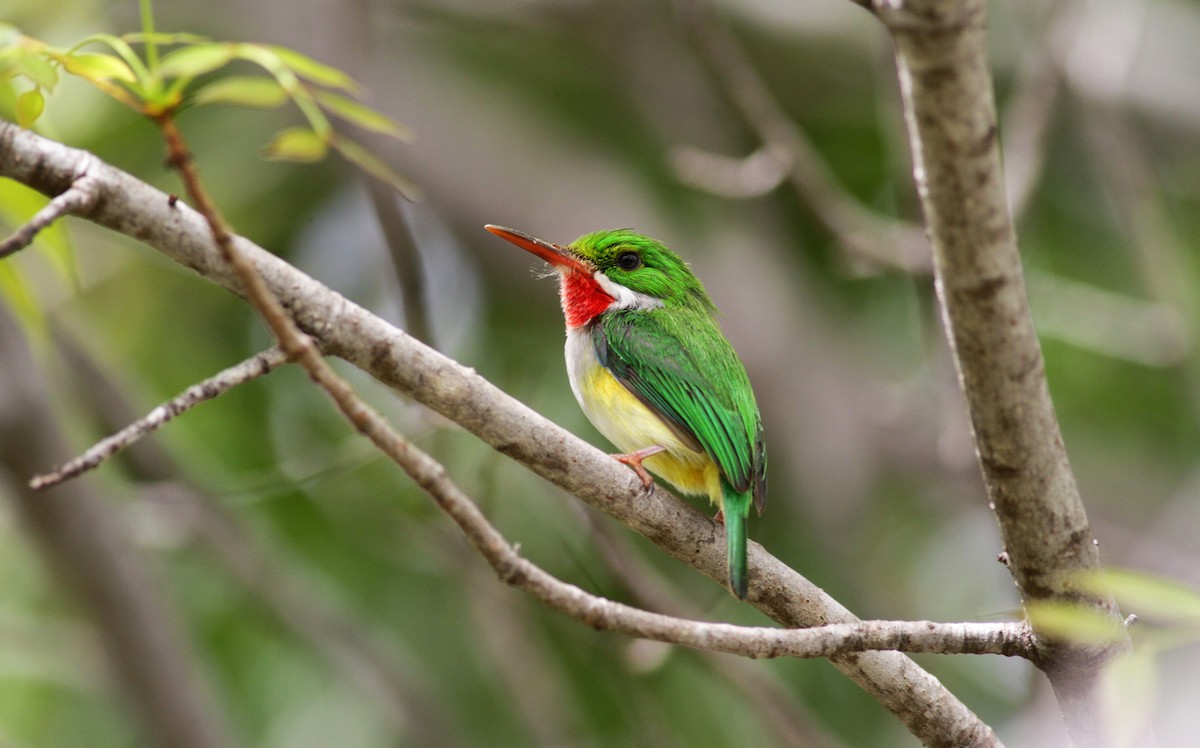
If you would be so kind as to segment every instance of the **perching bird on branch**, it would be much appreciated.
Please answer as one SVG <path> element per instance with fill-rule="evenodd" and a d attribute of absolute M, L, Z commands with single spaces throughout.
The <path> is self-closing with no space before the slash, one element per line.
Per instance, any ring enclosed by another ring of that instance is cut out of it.
<path fill-rule="evenodd" d="M 607 230 L 586 235 L 563 247 L 508 228 L 488 225 L 486 230 L 548 261 L 559 274 L 561 302 L 567 324 L 566 361 L 571 388 L 586 415 L 599 431 L 624 453 L 614 457 L 636 469 L 646 488 L 653 483 L 641 463 L 684 494 L 704 494 L 719 507 L 718 520 L 724 519 L 730 588 L 737 597 L 745 599 L 748 587 L 746 525 L 752 500 L 760 514 L 766 499 L 766 458 L 761 418 L 744 366 L 714 320 L 715 306 L 689 266 L 660 242 L 627 230 Z"/>

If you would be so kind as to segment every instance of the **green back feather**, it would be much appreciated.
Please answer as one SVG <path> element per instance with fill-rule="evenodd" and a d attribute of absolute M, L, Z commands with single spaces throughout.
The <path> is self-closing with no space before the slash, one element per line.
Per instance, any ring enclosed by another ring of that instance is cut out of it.
<path fill-rule="evenodd" d="M 753 494 L 760 512 L 766 497 L 765 467 L 766 457 L 760 415 L 744 367 L 708 312 L 685 308 L 608 312 L 593 326 L 593 340 L 601 364 L 675 430 L 687 436 L 715 461 L 725 482 L 738 494 Z"/>

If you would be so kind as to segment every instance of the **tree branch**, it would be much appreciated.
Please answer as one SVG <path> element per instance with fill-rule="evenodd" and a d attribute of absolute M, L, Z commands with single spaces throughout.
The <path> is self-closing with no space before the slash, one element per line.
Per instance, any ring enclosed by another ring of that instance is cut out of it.
<path fill-rule="evenodd" d="M 83 453 L 51 472 L 35 476 L 29 482 L 31 489 L 41 490 L 78 476 L 97 467 L 111 457 L 162 427 L 172 419 L 195 406 L 212 399 L 241 384 L 269 373 L 287 361 L 287 356 L 277 347 L 273 347 L 184 390 L 177 396 L 159 405 L 143 417 L 110 436 L 98 442 Z"/>
<path fill-rule="evenodd" d="M 98 182 L 88 175 L 89 159 L 84 159 L 78 164 L 77 174 L 68 188 L 55 197 L 28 222 L 0 244 L 0 260 L 19 251 L 32 243 L 38 234 L 56 220 L 68 214 L 82 214 L 91 209 L 98 197 Z"/>
<path fill-rule="evenodd" d="M 621 521 L 719 583 L 725 576 L 725 558 L 719 528 L 705 515 L 659 488 L 646 495 L 636 477 L 597 449 L 545 419 L 468 369 L 422 344 L 241 237 L 232 241 L 301 326 L 318 340 L 323 350 L 341 357 L 467 429 L 498 450 Z M 114 168 L 102 164 L 97 175 L 104 184 L 104 198 L 86 214 L 90 220 L 139 239 L 233 292 L 241 293 L 244 285 L 214 248 L 205 220 L 181 202 L 171 207 L 165 194 Z M 889 652 L 873 652 L 833 658 L 834 665 L 905 722 L 911 731 L 929 745 L 999 745 L 994 733 L 938 682 L 905 656 Z M 749 549 L 750 603 L 787 627 L 855 622 L 854 616 L 820 589 L 752 542 Z M 86 155 L 0 121 L 0 173 L 49 194 L 58 194 L 70 180 L 71 167 Z"/>
<path fill-rule="evenodd" d="M 1056 600 L 1082 603 L 1120 622 L 1113 600 L 1098 599 L 1076 587 L 1075 576 L 1101 565 L 1062 439 L 1044 372 L 1044 363 L 1028 305 L 1022 269 L 1007 204 L 998 148 L 993 89 L 987 58 L 985 4 L 980 0 L 910 0 L 878 9 L 892 34 L 917 186 L 933 247 L 935 277 L 944 322 L 969 410 L 980 464 L 1014 577 L 1024 601 Z M 1074 742 L 1082 746 L 1099 743 L 1092 688 L 1110 650 L 1079 647 L 1039 637 L 1039 663 L 1052 681 Z"/>

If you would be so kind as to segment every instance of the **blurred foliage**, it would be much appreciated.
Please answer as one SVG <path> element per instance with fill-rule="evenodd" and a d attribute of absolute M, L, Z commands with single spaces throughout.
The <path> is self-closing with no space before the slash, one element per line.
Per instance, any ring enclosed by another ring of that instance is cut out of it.
<path fill-rule="evenodd" d="M 1144 745 L 1145 726 L 1152 723 L 1160 691 L 1161 672 L 1166 664 L 1165 657 L 1173 651 L 1200 643 L 1200 590 L 1175 581 L 1132 570 L 1110 568 L 1077 578 L 1076 583 L 1083 593 L 1111 597 L 1126 611 L 1132 612 L 1123 626 L 1114 626 L 1111 619 L 1099 616 L 1094 610 L 1063 602 L 1041 601 L 1028 605 L 1029 621 L 1043 634 L 1088 645 L 1103 646 L 1120 641 L 1128 635 L 1133 648 L 1108 663 L 1101 681 L 1103 712 L 1111 745 L 1123 748 Z"/>
<path fill-rule="evenodd" d="M 327 115 L 334 115 L 363 130 L 406 140 L 410 134 L 401 124 L 336 91 L 359 95 L 359 85 L 345 73 L 284 46 L 215 41 L 193 34 L 158 33 L 154 26 L 150 0 L 141 0 L 142 32 L 120 35 L 94 33 L 63 50 L 23 34 L 10 24 L 0 23 L 0 80 L 9 86 L 14 118 L 21 127 L 32 128 L 45 110 L 45 96 L 54 92 L 63 73 L 73 75 L 93 85 L 109 97 L 154 120 L 175 115 L 185 104 L 195 106 L 222 104 L 271 109 L 291 101 L 303 115 L 307 124 L 278 131 L 265 148 L 266 158 L 299 162 L 320 161 L 331 148 L 371 175 L 412 198 L 418 194 L 414 186 L 357 143 L 335 131 Z M 228 76 L 198 81 L 236 62 L 252 63 L 270 77 Z M 98 46 L 108 51 L 98 53 L 81 50 Z"/>
<path fill-rule="evenodd" d="M 160 1 L 157 27 L 191 33 L 207 52 L 236 53 L 198 38 L 254 40 L 237 49 L 295 49 L 359 80 L 372 111 L 412 127 L 417 139 L 401 151 L 366 127 L 360 139 L 389 168 L 420 185 L 425 201 L 400 207 L 418 256 L 430 342 L 564 426 L 603 444 L 574 404 L 561 365 L 561 321 L 552 284 L 530 277 L 528 260 L 481 231 L 495 221 L 562 242 L 600 227 L 631 226 L 661 238 L 690 260 L 725 314 L 723 324 L 755 382 L 772 451 L 770 502 L 750 535 L 864 617 L 990 621 L 1019 609 L 983 492 L 929 280 L 867 266 L 848 255 L 786 186 L 753 200 L 732 201 L 682 186 L 668 153 L 682 145 L 740 158 L 759 147 L 670 4 L 611 1 L 320 3 Z M 654 647 L 585 629 L 501 586 L 422 493 L 363 445 L 298 371 L 284 370 L 187 414 L 156 436 L 153 460 L 124 455 L 97 475 L 178 608 L 198 658 L 246 745 L 733 745 L 738 744 L 913 745 L 898 722 L 824 662 L 755 662 Z M 1200 8 L 1152 0 L 1133 21 L 1114 2 L 995 5 L 992 44 L 1004 132 L 1038 120 L 1036 107 L 1010 120 L 1032 67 L 1059 77 L 1040 148 L 1005 146 L 1010 172 L 1033 163 L 1038 177 L 1018 225 L 1052 392 L 1105 561 L 1198 586 L 1200 355 L 1197 351 L 1200 105 L 1198 101 Z M 5 261 L 62 345 L 73 340 L 137 412 L 267 345 L 266 331 L 243 303 L 131 241 L 71 220 L 78 284 L 63 281 L 60 250 L 36 248 Z M 878 24 L 852 4 L 725 0 L 718 9 L 771 89 L 855 198 L 884 215 L 918 220 L 889 44 Z M 282 127 L 313 127 L 310 119 L 250 108 L 188 106 L 178 116 L 209 188 L 237 230 L 385 317 L 406 325 L 395 268 L 359 173 L 339 165 L 264 162 L 259 150 Z M 766 622 L 720 589 L 437 418 L 348 371 L 374 405 L 438 458 L 522 552 L 557 575 L 606 596 L 723 621 Z M 112 687 L 88 624 L 40 565 L 8 511 L 0 508 L 0 744 L 95 746 L 139 744 L 138 728 Z M 59 76 L 36 123 L 43 132 L 176 193 L 155 128 L 72 76 Z M 1027 664 L 991 658 L 918 657 L 1012 746 L 1061 743 L 1057 714 L 1039 705 L 1049 689 Z M 135 3 L 7 1 L 0 20 L 60 51 L 96 33 L 127 40 L 141 26 Z M 48 349 L 40 351 L 48 392 L 76 449 L 119 426 L 99 414 L 107 391 Z M 1200 650 L 1193 639 L 1148 662 L 1157 686 L 1150 712 L 1163 745 L 1189 734 Z M 199 75 L 197 100 L 273 105 L 279 95 L 237 64 L 225 76 Z M 26 82 L 0 93 L 0 117 L 33 112 Z M 329 652 L 344 636 L 370 649 L 365 666 Z M 272 573 L 248 574 L 227 555 L 263 559 Z M 5 198 L 0 215 L 7 232 L 27 216 Z M 399 682 L 395 693 L 363 675 L 374 668 Z M 164 485 L 186 488 L 186 503 L 164 499 Z M 352 104 L 327 97 L 318 103 L 339 116 Z M 222 535 L 214 516 L 225 517 L 238 534 Z"/>

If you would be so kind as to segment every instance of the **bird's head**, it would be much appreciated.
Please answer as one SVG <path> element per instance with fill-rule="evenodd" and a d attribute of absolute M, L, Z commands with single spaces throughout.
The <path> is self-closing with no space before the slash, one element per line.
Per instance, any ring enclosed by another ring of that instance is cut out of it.
<path fill-rule="evenodd" d="M 693 306 L 712 312 L 713 305 L 702 285 L 684 261 L 658 241 L 626 229 L 600 231 L 581 236 L 569 245 L 560 246 L 508 228 L 488 224 L 488 231 L 542 258 L 559 272 L 562 303 L 568 327 L 578 327 L 586 324 L 602 313 L 619 309 L 644 310 Z"/>

